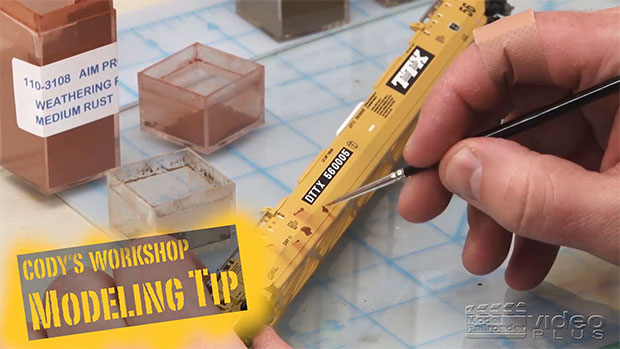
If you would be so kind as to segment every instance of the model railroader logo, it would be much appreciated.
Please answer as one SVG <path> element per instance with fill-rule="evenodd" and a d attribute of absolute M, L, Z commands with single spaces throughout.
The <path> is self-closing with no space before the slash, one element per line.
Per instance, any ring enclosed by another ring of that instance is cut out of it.
<path fill-rule="evenodd" d="M 348 150 L 349 149 L 343 147 L 340 151 L 331 162 L 326 169 L 321 175 L 315 182 L 313 186 L 309 189 L 302 199 L 302 200 L 311 205 L 315 202 L 315 201 L 321 194 L 343 166 L 352 155 L 352 151 Z"/>
<path fill-rule="evenodd" d="M 527 302 L 518 301 L 514 302 L 469 304 L 465 307 L 466 327 L 466 337 L 479 339 L 486 338 L 537 339 L 541 337 L 553 343 L 566 343 L 566 341 L 590 341 L 586 347 L 602 347 L 595 343 L 604 339 L 606 322 L 603 316 L 596 313 L 592 314 L 582 314 L 572 310 L 554 309 L 550 314 L 546 308 L 534 307 L 534 311 L 527 309 Z"/>
<path fill-rule="evenodd" d="M 388 82 L 387 85 L 402 94 L 406 94 L 409 89 L 423 72 L 435 56 L 420 47 L 416 47 L 408 58 L 401 66 Z"/>

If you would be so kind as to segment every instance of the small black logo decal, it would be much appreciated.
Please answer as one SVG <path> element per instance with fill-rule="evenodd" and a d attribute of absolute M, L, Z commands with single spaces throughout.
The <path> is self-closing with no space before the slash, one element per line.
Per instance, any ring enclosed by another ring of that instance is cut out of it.
<path fill-rule="evenodd" d="M 419 77 L 435 56 L 420 47 L 415 47 L 409 57 L 401 66 L 388 82 L 387 85 L 402 94 L 406 94 L 406 93 Z"/>

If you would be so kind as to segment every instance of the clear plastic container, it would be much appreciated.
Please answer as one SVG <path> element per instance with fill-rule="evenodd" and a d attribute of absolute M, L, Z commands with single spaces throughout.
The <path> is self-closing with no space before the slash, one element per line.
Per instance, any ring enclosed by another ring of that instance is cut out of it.
<path fill-rule="evenodd" d="M 278 41 L 281 41 L 324 30 L 330 29 L 349 22 L 349 0 L 263 0 L 259 1 L 253 0 L 236 0 L 236 10 L 239 15 L 255 26 L 261 29 Z"/>
<path fill-rule="evenodd" d="M 264 66 L 197 43 L 183 50 L 149 67 L 138 74 L 141 129 L 175 143 L 190 147 L 202 153 L 209 154 L 256 128 L 264 125 Z"/>
<path fill-rule="evenodd" d="M 0 8 L 0 164 L 45 194 L 51 194 L 102 176 L 106 170 L 119 166 L 118 114 L 113 114 L 98 120 L 49 137 L 39 137 L 18 127 L 16 117 L 12 63 L 13 57 L 37 66 L 46 65 L 116 42 L 116 14 L 111 0 L 1 0 Z"/>
<path fill-rule="evenodd" d="M 107 175 L 108 187 L 109 222 L 111 231 L 119 232 L 129 237 L 136 237 L 144 234 L 186 231 L 204 228 L 206 221 L 215 214 L 226 212 L 235 207 L 235 184 L 219 171 L 211 166 L 201 157 L 188 148 L 132 163 L 109 171 Z"/>

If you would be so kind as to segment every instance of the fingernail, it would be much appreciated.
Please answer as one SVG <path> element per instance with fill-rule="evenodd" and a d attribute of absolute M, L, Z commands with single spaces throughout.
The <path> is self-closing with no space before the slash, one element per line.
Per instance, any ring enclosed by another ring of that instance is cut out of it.
<path fill-rule="evenodd" d="M 458 195 L 464 198 L 468 198 L 479 199 L 479 195 L 482 167 L 481 161 L 479 160 L 468 146 L 464 146 L 450 159 L 446 169 L 446 178 L 449 189 Z"/>

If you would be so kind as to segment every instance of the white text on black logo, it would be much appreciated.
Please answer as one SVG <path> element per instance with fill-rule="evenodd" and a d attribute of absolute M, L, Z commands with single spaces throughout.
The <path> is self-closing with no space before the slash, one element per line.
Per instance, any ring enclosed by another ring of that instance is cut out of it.
<path fill-rule="evenodd" d="M 435 56 L 420 47 L 416 47 L 405 62 L 401 66 L 386 85 L 403 94 L 407 94 L 406 93 L 419 77 Z"/>
<path fill-rule="evenodd" d="M 325 170 L 315 182 L 311 188 L 307 191 L 302 200 L 311 205 L 315 202 L 315 201 L 321 194 L 343 166 L 352 155 L 352 151 L 348 150 L 349 149 L 343 147 L 340 151 L 331 162 Z"/>

